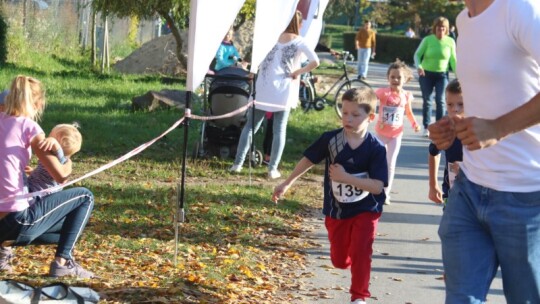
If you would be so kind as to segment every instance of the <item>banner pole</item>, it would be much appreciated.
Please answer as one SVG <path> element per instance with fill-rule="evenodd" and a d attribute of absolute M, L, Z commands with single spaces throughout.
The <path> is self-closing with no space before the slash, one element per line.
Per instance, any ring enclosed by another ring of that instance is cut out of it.
<path fill-rule="evenodd" d="M 175 246 L 174 263 L 175 267 L 177 266 L 178 254 L 179 230 L 180 224 L 185 222 L 185 213 L 184 209 L 185 195 L 185 188 L 186 166 L 187 150 L 189 130 L 189 124 L 191 112 L 192 91 L 186 91 L 185 118 L 183 123 L 184 127 L 184 138 L 182 156 L 181 177 L 181 181 L 177 197 L 177 209 L 175 215 Z"/>

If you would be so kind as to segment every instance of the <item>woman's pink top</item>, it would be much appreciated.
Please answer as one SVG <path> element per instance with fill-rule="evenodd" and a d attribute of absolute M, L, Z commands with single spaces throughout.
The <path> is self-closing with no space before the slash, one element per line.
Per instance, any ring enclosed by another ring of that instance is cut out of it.
<path fill-rule="evenodd" d="M 413 127 L 414 128 L 418 125 L 412 112 L 411 103 L 413 99 L 412 93 L 402 90 L 399 92 L 393 91 L 389 88 L 380 88 L 375 92 L 379 100 L 379 112 L 377 124 L 375 129 L 377 134 L 391 138 L 397 137 L 403 133 L 403 123 L 405 114 Z"/>

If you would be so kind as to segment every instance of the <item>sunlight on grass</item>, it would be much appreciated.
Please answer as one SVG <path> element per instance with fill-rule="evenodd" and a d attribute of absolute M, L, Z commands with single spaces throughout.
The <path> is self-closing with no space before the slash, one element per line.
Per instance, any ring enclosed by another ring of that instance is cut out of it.
<path fill-rule="evenodd" d="M 192 298 L 197 303 L 211 303 L 215 300 L 247 303 L 246 299 L 270 299 L 293 287 L 295 278 L 292 272 L 304 263 L 303 250 L 310 245 L 302 238 L 302 214 L 321 205 L 322 185 L 319 180 L 309 180 L 292 189 L 285 200 L 276 205 L 269 200 L 277 181 L 266 181 L 266 167 L 254 168 L 250 186 L 248 169 L 237 175 L 227 173 L 233 159 L 193 159 L 191 154 L 195 142 L 201 138 L 201 123 L 194 121 L 190 123 L 189 142 L 187 148 L 185 208 L 187 221 L 179 224 L 179 264 L 174 266 L 175 215 L 178 203 L 177 193 L 181 170 L 184 128 L 178 128 L 135 157 L 77 184 L 91 189 L 95 196 L 95 210 L 75 254 L 78 261 L 98 274 L 101 278 L 84 282 L 106 296 L 105 302 L 117 303 L 151 301 L 161 298 L 173 302 L 182 302 Z M 66 59 L 41 55 L 39 64 L 10 65 L 0 70 L 0 80 L 6 87 L 17 73 L 34 76 L 44 83 L 48 102 L 44 117 L 40 124 L 47 134 L 56 123 L 79 122 L 83 138 L 83 148 L 74 158 L 74 178 L 100 167 L 159 135 L 184 115 L 180 110 L 131 111 L 131 99 L 150 90 L 184 89 L 177 85 L 163 85 L 159 76 L 103 75 L 90 71 L 88 63 L 80 58 Z M 303 150 L 323 132 L 340 126 L 332 107 L 319 112 L 313 111 L 306 114 L 299 109 L 292 112 L 288 128 L 287 143 L 280 168 L 286 176 L 301 157 Z M 43 277 L 53 252 L 52 246 L 23 247 L 16 252 L 15 273 L 19 279 L 39 284 L 51 280 Z M 263 134 L 256 134 L 256 144 L 260 148 Z M 315 175 L 322 175 L 321 166 L 312 169 Z M 198 103 L 193 112 L 202 113 Z"/>

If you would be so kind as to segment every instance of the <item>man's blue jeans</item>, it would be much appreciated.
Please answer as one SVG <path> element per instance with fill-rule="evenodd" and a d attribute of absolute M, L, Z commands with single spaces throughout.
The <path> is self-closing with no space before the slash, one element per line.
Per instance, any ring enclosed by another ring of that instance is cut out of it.
<path fill-rule="evenodd" d="M 358 77 L 367 77 L 368 70 L 369 66 L 369 62 L 371 54 L 371 48 L 360 48 L 357 50 L 358 70 Z"/>
<path fill-rule="evenodd" d="M 419 77 L 419 82 L 422 94 L 423 104 L 423 125 L 426 129 L 430 123 L 431 125 L 432 109 L 433 103 L 432 94 L 435 89 L 436 115 L 436 120 L 440 119 L 444 116 L 445 110 L 445 90 L 448 83 L 448 72 L 433 72 L 425 71 L 425 76 Z"/>
<path fill-rule="evenodd" d="M 32 244 L 58 244 L 55 256 L 67 259 L 72 259 L 72 251 L 78 239 L 82 233 L 90 217 L 94 204 L 93 194 L 87 188 L 70 188 L 38 199 L 28 208 L 22 211 L 16 212 L 12 212 L 0 221 L 0 241 L 14 240 L 14 246 L 22 246 Z"/>
<path fill-rule="evenodd" d="M 290 112 L 290 110 L 273 112 L 273 134 L 272 145 L 268 170 L 270 171 L 277 170 L 286 142 L 286 131 L 288 119 Z M 247 114 L 247 121 L 242 130 L 238 146 L 234 163 L 236 165 L 242 165 L 250 148 L 250 145 L 252 133 L 256 133 L 264 120 L 266 112 L 261 110 L 250 108 Z M 252 111 L 255 111 L 254 116 Z"/>
<path fill-rule="evenodd" d="M 464 173 L 460 172 L 449 194 L 449 198 L 438 231 L 441 239 L 446 288 L 446 304 L 463 303 L 485 303 L 488 290 L 499 266 L 501 267 L 504 292 L 507 303 L 540 303 L 540 192 L 522 193 L 496 191 L 476 184 L 468 180 Z"/>

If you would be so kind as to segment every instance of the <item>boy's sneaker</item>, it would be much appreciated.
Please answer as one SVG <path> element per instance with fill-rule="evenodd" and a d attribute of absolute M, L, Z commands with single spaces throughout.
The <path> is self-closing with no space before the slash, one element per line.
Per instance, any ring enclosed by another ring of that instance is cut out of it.
<path fill-rule="evenodd" d="M 352 300 L 351 304 L 365 304 L 367 303 L 363 300 L 361 299 L 357 299 L 353 301 Z"/>
<path fill-rule="evenodd" d="M 14 257 L 13 250 L 11 247 L 4 247 L 0 246 L 0 272 L 4 272 L 11 273 L 12 271 L 11 261 Z"/>
<path fill-rule="evenodd" d="M 423 134 L 424 137 L 429 137 L 429 130 L 428 129 L 424 129 Z"/>
<path fill-rule="evenodd" d="M 92 278 L 96 276 L 91 272 L 84 269 L 78 264 L 73 260 L 67 260 L 65 265 L 60 265 L 56 260 L 52 262 L 51 261 L 49 276 L 53 277 L 74 276 L 80 278 Z"/>
<path fill-rule="evenodd" d="M 386 198 L 386 199 L 383 204 L 386 205 L 391 205 L 391 202 L 389 198 Z"/>
<path fill-rule="evenodd" d="M 268 178 L 271 179 L 276 179 L 281 177 L 281 175 L 279 171 L 275 170 L 270 170 L 268 173 Z"/>

